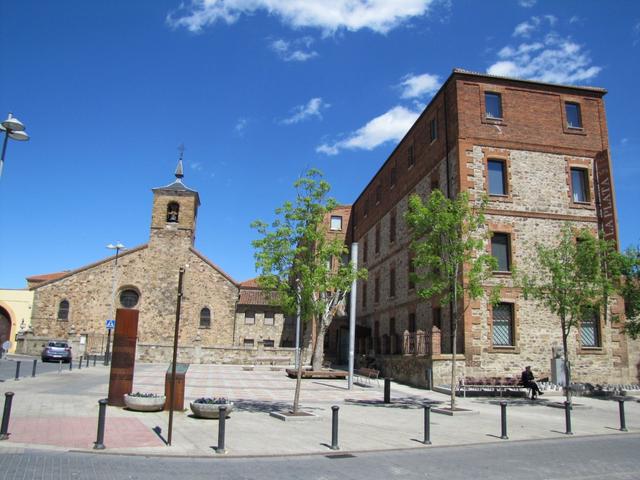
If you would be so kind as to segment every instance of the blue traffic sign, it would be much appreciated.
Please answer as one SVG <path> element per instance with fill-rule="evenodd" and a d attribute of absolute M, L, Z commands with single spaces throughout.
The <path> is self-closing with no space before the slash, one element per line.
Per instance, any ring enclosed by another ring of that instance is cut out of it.
<path fill-rule="evenodd" d="M 106 329 L 110 330 L 115 328 L 115 320 L 111 319 L 110 320 L 106 320 Z"/>

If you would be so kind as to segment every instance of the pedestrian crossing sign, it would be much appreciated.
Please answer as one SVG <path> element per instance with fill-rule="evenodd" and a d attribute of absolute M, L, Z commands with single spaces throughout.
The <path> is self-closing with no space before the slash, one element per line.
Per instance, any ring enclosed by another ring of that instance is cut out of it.
<path fill-rule="evenodd" d="M 110 320 L 106 320 L 106 329 L 111 330 L 115 328 L 115 320 L 111 319 Z"/>

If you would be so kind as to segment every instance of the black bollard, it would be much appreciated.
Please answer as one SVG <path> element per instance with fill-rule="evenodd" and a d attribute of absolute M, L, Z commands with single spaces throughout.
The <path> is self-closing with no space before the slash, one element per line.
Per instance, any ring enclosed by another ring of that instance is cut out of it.
<path fill-rule="evenodd" d="M 332 406 L 332 442 L 330 448 L 333 450 L 339 450 L 338 441 L 338 420 L 339 406 Z"/>
<path fill-rule="evenodd" d="M 387 376 L 384 380 L 384 403 L 387 404 L 391 403 L 390 394 L 390 385 L 391 379 Z"/>
<path fill-rule="evenodd" d="M 569 435 L 573 435 L 571 424 L 571 403 L 567 401 L 564 402 L 565 410 L 565 420 L 566 430 L 565 434 Z"/>
<path fill-rule="evenodd" d="M 73 367 L 73 362 L 71 357 L 69 360 L 69 371 L 72 371 Z"/>
<path fill-rule="evenodd" d="M 14 394 L 13 392 L 5 392 L 5 401 L 3 415 L 2 419 L 2 423 L 0 427 L 0 440 L 5 440 L 9 438 L 8 427 L 10 418 L 12 401 Z"/>
<path fill-rule="evenodd" d="M 88 369 L 89 365 L 89 359 L 90 361 L 88 354 L 86 357 L 86 365 L 85 365 Z"/>
<path fill-rule="evenodd" d="M 20 375 L 21 361 L 17 361 L 16 364 L 15 381 L 19 380 Z"/>
<path fill-rule="evenodd" d="M 507 432 L 507 403 L 506 401 L 502 401 L 500 402 L 501 412 L 501 439 L 508 439 Z"/>
<path fill-rule="evenodd" d="M 619 407 L 620 427 L 620 431 L 627 432 L 625 414 L 624 400 L 622 399 L 618 399 Z"/>
<path fill-rule="evenodd" d="M 82 356 L 79 357 L 78 368 L 80 370 L 82 368 L 83 358 Z"/>
<path fill-rule="evenodd" d="M 36 377 L 37 359 L 34 359 L 33 362 L 32 373 L 32 377 Z"/>
<path fill-rule="evenodd" d="M 226 418 L 227 406 L 219 406 L 219 415 L 218 442 L 216 450 L 216 453 L 223 454 L 227 453 L 225 447 L 225 434 Z"/>
<path fill-rule="evenodd" d="M 59 360 L 59 366 L 58 373 L 61 373 L 62 369 L 62 360 Z"/>
<path fill-rule="evenodd" d="M 97 431 L 97 438 L 93 448 L 99 450 L 105 449 L 104 441 L 105 425 L 106 408 L 107 404 L 107 399 L 102 399 L 98 401 L 99 405 L 99 413 Z"/>
<path fill-rule="evenodd" d="M 93 357 L 93 365 L 95 368 L 97 360 L 97 355 L 94 354 Z"/>
<path fill-rule="evenodd" d="M 422 443 L 426 445 L 431 445 L 430 434 L 430 420 L 431 404 L 424 404 L 424 438 Z"/>

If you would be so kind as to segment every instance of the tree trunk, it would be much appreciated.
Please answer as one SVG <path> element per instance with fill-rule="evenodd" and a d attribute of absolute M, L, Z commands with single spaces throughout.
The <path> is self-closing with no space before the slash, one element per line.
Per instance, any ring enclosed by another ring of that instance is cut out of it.
<path fill-rule="evenodd" d="M 565 376 L 565 393 L 566 401 L 570 403 L 572 402 L 570 387 L 571 382 L 570 369 L 569 357 L 568 348 L 568 335 L 569 333 L 566 328 L 566 321 L 563 315 L 561 318 L 562 333 L 562 337 L 564 353 L 564 359 L 563 363 Z"/>
<path fill-rule="evenodd" d="M 299 401 L 301 386 L 301 381 L 303 366 L 303 355 L 304 349 L 300 348 L 299 356 L 299 360 L 296 378 L 296 383 L 294 397 L 293 407 L 292 412 L 297 415 L 299 408 Z"/>
<path fill-rule="evenodd" d="M 456 298 L 456 288 L 454 285 L 454 293 L 452 323 L 452 356 L 451 377 L 450 408 L 453 413 L 455 408 L 456 388 L 456 364 L 457 342 L 457 312 L 458 310 Z"/>
<path fill-rule="evenodd" d="M 325 323 L 321 318 L 320 323 L 315 340 L 315 345 L 313 350 L 312 361 L 312 370 L 317 371 L 322 369 L 323 362 L 324 356 L 324 339 L 327 329 Z"/>

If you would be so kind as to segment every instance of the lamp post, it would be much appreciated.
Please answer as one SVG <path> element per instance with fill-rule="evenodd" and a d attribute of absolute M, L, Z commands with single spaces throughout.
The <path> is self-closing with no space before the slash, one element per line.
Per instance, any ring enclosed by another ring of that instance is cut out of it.
<path fill-rule="evenodd" d="M 115 244 L 110 244 L 105 247 L 111 250 L 115 250 L 115 258 L 113 271 L 112 288 L 111 316 L 111 320 L 115 320 L 115 303 L 116 287 L 117 271 L 119 251 L 127 249 L 122 243 L 118 242 Z M 109 365 L 110 346 L 111 336 L 111 328 L 107 328 L 108 334 L 107 342 L 105 350 L 104 365 Z"/>
<path fill-rule="evenodd" d="M 0 176 L 1 178 L 3 168 L 6 150 L 9 138 L 18 141 L 25 141 L 29 140 L 29 135 L 26 133 L 24 124 L 14 117 L 9 112 L 7 119 L 0 124 L 0 131 L 4 131 L 5 135 L 4 137 L 0 159 Z"/>

